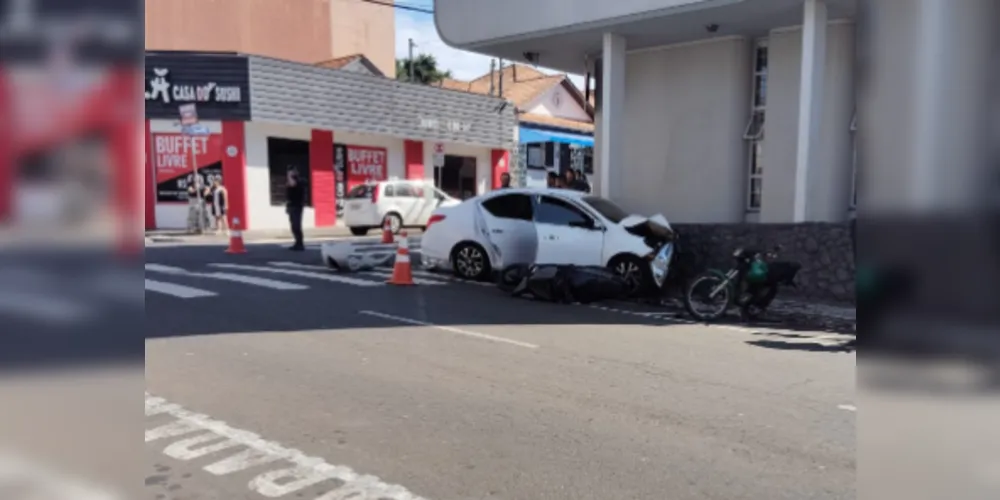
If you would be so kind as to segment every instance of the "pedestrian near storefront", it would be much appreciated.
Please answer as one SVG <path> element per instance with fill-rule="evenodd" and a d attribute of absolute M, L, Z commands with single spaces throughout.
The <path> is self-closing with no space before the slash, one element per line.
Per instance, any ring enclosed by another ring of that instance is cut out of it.
<path fill-rule="evenodd" d="M 547 175 L 547 188 L 560 188 L 564 187 L 562 182 L 562 178 L 561 178 L 554 172 L 550 171 Z"/>
<path fill-rule="evenodd" d="M 212 211 L 216 221 L 215 230 L 218 232 L 228 232 L 229 226 L 227 217 L 228 199 L 228 191 L 222 183 L 220 179 L 216 178 L 213 182 L 212 191 L 213 195 L 212 202 Z"/>
<path fill-rule="evenodd" d="M 294 243 L 289 249 L 293 251 L 305 251 L 302 227 L 302 222 L 305 200 L 305 191 L 297 170 L 293 167 L 290 167 L 287 174 L 286 193 L 286 211 L 289 217 L 291 231 L 294 238 Z"/>
<path fill-rule="evenodd" d="M 500 177 L 500 185 L 499 189 L 505 189 L 511 187 L 511 176 L 508 172 L 503 172 Z"/>
<path fill-rule="evenodd" d="M 565 184 L 568 189 L 589 193 L 591 189 L 588 183 L 578 177 L 576 171 L 569 169 L 565 171 Z"/>

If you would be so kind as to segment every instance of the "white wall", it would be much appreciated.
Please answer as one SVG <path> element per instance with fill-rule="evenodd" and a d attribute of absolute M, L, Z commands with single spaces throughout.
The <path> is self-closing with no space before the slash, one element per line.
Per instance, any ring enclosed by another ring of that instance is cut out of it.
<path fill-rule="evenodd" d="M 156 203 L 155 209 L 156 225 L 157 229 L 187 229 L 188 203 Z M 181 133 L 181 128 L 178 120 L 150 120 L 150 134 L 165 133 Z M 212 134 L 222 134 L 222 125 L 220 121 L 205 121 L 200 123 L 207 127 Z M 155 183 L 155 171 L 152 176 Z M 152 161 L 149 168 L 153 168 Z M 150 137 L 145 138 L 148 142 Z"/>
<path fill-rule="evenodd" d="M 819 162 L 810 166 L 807 191 L 807 221 L 841 221 L 847 217 L 852 184 L 852 141 L 850 125 L 855 106 L 854 83 L 855 49 L 853 24 L 835 23 L 828 26 L 826 60 L 821 123 L 818 136 Z M 802 41 L 802 28 L 774 30 L 769 37 L 769 68 L 765 131 L 763 148 L 764 170 L 760 222 L 783 223 L 794 221 L 795 175 L 798 141 L 797 130 L 798 120 Z"/>
<path fill-rule="evenodd" d="M 685 7 L 698 8 L 714 6 L 722 2 L 714 0 L 577 0 L 573 2 L 548 0 L 505 0 L 501 3 L 494 0 L 435 0 L 435 19 L 441 38 L 450 45 L 457 46 L 518 35 L 605 21 L 626 16 L 661 14 L 664 9 Z"/>
<path fill-rule="evenodd" d="M 621 175 L 623 192 L 629 193 L 627 199 L 614 200 L 629 211 L 646 214 L 662 213 L 673 222 L 710 223 L 743 222 L 745 214 L 746 184 L 746 145 L 741 136 L 750 110 L 750 54 L 748 42 L 741 38 L 729 38 L 652 50 L 629 53 L 626 64 L 625 124 L 623 132 L 625 140 L 625 159 L 622 165 L 612 165 L 612 175 Z M 596 171 L 606 166 L 597 164 L 592 178 L 600 179 Z M 598 143 L 601 135 L 608 131 L 598 130 Z"/>
<path fill-rule="evenodd" d="M 528 113 L 545 116 L 549 116 L 573 120 L 589 122 L 591 119 L 584 109 L 563 85 L 558 85 L 548 91 L 537 97 L 525 107 Z M 555 102 L 560 102 L 557 108 Z"/>
<path fill-rule="evenodd" d="M 246 127 L 248 206 L 248 217 L 251 225 L 250 229 L 282 229 L 288 227 L 288 218 L 284 206 L 271 206 L 270 194 L 267 141 L 269 137 L 311 141 L 311 128 L 256 122 L 249 122 Z M 378 147 L 387 148 L 387 175 L 391 178 L 405 178 L 404 140 L 389 137 L 341 132 L 334 131 L 334 142 L 350 145 Z M 315 228 L 315 210 L 307 206 L 303 215 L 303 228 Z"/>

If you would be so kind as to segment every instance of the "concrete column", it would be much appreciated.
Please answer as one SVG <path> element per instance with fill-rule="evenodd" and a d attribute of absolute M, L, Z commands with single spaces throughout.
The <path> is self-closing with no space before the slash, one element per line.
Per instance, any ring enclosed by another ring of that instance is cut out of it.
<path fill-rule="evenodd" d="M 824 74 L 826 58 L 827 8 L 824 0 L 806 0 L 804 6 L 804 15 L 802 37 L 802 54 L 800 84 L 797 151 L 795 175 L 794 222 L 805 222 L 807 218 L 807 197 L 810 166 L 819 162 L 819 133 L 822 113 Z"/>
<path fill-rule="evenodd" d="M 913 170 L 909 185 L 909 208 L 919 210 L 927 208 L 942 209 L 966 209 L 981 185 L 982 166 L 986 165 L 990 139 L 986 131 L 995 110 L 989 107 L 990 72 L 995 62 L 991 57 L 991 36 L 997 12 L 996 5 L 984 0 L 966 0 L 959 2 L 940 0 L 916 0 L 919 6 L 917 11 L 919 36 L 913 49 L 919 55 L 915 60 L 915 71 L 911 78 L 915 87 L 913 107 L 915 113 L 912 146 Z"/>
<path fill-rule="evenodd" d="M 958 2 L 943 0 L 913 0 L 906 2 L 869 2 L 866 7 L 869 26 L 861 33 L 866 39 L 860 53 L 866 54 L 858 105 L 859 147 L 859 203 L 867 214 L 912 213 L 918 211 L 961 211 L 982 200 L 994 179 L 989 178 L 987 151 L 997 140 L 990 138 L 988 125 L 997 115 L 989 100 L 997 91 L 991 82 L 990 72 L 996 70 L 997 36 L 993 23 L 1000 13 L 1000 5 L 994 0 L 965 0 Z"/>
<path fill-rule="evenodd" d="M 625 158 L 624 152 L 625 88 L 626 41 L 622 36 L 607 32 L 603 38 L 602 63 L 602 105 L 598 126 L 601 132 L 597 138 L 600 143 L 597 148 L 600 164 L 600 194 L 606 198 L 617 199 L 622 196 L 621 168 Z"/>

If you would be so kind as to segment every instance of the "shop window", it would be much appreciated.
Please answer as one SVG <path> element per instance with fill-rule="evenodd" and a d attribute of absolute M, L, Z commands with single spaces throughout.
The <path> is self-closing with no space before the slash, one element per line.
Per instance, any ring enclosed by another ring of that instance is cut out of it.
<path fill-rule="evenodd" d="M 483 206 L 489 213 L 498 218 L 531 221 L 533 218 L 533 212 L 532 201 L 528 195 L 520 194 L 509 194 L 505 195 L 497 196 L 483 202 Z"/>
<path fill-rule="evenodd" d="M 538 143 L 527 145 L 527 168 L 532 168 L 541 169 L 545 168 L 544 150 L 542 144 Z"/>
<path fill-rule="evenodd" d="M 272 206 L 283 206 L 286 202 L 287 173 L 292 169 L 298 170 L 299 179 L 305 190 L 305 205 L 312 207 L 309 156 L 309 141 L 304 141 L 269 137 L 267 141 L 270 200 Z"/>
<path fill-rule="evenodd" d="M 753 56 L 753 86 L 750 118 L 744 132 L 744 138 L 748 143 L 748 182 L 747 211 L 756 212 L 760 210 L 762 205 L 762 195 L 764 160 L 764 144 L 765 116 L 767 96 L 768 64 L 768 48 L 766 40 L 758 40 L 755 44 Z"/>

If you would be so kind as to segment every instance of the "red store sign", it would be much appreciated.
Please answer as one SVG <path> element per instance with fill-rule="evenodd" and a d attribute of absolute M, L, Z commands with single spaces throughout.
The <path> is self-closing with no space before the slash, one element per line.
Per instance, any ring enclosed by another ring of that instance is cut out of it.
<path fill-rule="evenodd" d="M 349 190 L 358 185 L 370 182 L 374 182 L 387 180 L 387 148 L 349 145 L 346 147 L 347 153 L 346 169 L 347 173 L 347 189 Z"/>

